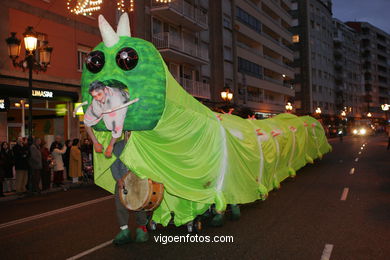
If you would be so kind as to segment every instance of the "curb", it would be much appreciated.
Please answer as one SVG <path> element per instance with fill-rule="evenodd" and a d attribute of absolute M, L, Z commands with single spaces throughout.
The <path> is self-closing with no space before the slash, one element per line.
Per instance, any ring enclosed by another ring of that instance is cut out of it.
<path fill-rule="evenodd" d="M 7 195 L 4 197 L 0 197 L 0 203 L 3 202 L 27 198 L 40 196 L 45 195 L 56 192 L 63 191 L 67 191 L 70 189 L 75 189 L 79 188 L 92 186 L 96 184 L 92 183 L 65 183 L 62 187 L 58 187 L 47 189 L 49 190 L 41 191 L 40 193 L 32 192 L 28 192 L 22 195 L 18 195 L 14 192 L 9 195 Z"/>

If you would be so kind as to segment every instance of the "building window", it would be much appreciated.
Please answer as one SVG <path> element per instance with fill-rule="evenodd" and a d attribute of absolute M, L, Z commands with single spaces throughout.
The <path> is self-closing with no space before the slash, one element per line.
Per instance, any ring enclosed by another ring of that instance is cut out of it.
<path fill-rule="evenodd" d="M 89 52 L 91 52 L 92 48 L 90 47 L 85 46 L 81 45 L 78 45 L 77 50 L 77 69 L 80 73 L 83 69 L 83 66 L 86 58 Z"/>
<path fill-rule="evenodd" d="M 294 43 L 298 43 L 300 39 L 299 40 L 299 35 L 293 35 L 292 38 L 292 42 Z"/>
<path fill-rule="evenodd" d="M 226 14 L 223 18 L 223 24 L 225 28 L 229 28 L 229 29 L 233 28 L 231 26 L 231 21 L 230 17 L 227 17 Z"/>
<path fill-rule="evenodd" d="M 261 33 L 261 22 L 251 15 L 239 7 L 237 7 L 237 20 L 238 20 L 246 25 L 252 29 L 259 33 Z"/>
<path fill-rule="evenodd" d="M 240 57 L 238 57 L 238 71 L 254 77 L 262 79 L 263 78 L 262 67 L 259 65 L 255 63 L 249 61 Z"/>

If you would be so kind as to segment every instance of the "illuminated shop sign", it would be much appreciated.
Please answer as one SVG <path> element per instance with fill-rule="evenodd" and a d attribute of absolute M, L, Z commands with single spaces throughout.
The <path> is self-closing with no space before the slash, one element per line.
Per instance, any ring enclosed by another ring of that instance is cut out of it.
<path fill-rule="evenodd" d="M 32 90 L 32 96 L 37 97 L 49 98 L 53 98 L 53 96 L 54 96 L 52 91 L 40 90 Z"/>
<path fill-rule="evenodd" d="M 7 111 L 9 108 L 9 99 L 7 98 L 0 98 L 0 112 Z"/>

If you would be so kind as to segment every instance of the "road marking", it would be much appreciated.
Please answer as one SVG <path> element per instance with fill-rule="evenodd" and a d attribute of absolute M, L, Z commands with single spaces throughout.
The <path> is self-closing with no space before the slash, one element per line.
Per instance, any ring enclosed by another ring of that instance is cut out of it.
<path fill-rule="evenodd" d="M 350 171 L 350 173 L 351 175 L 355 173 L 355 168 L 352 168 Z"/>
<path fill-rule="evenodd" d="M 349 188 L 344 188 L 343 192 L 340 199 L 341 201 L 345 201 L 347 198 L 349 190 Z"/>
<path fill-rule="evenodd" d="M 91 253 L 107 246 L 111 244 L 112 244 L 113 239 L 109 241 L 105 242 L 95 247 L 78 254 L 77 255 L 66 259 L 67 260 L 75 260 L 80 258 Z"/>
<path fill-rule="evenodd" d="M 358 162 L 359 158 L 355 158 L 355 162 Z"/>
<path fill-rule="evenodd" d="M 111 199 L 115 196 L 114 195 L 110 195 L 110 196 L 103 197 L 98 199 L 88 201 L 70 206 L 47 212 L 41 214 L 35 215 L 28 217 L 0 224 L 0 229 L 20 224 L 34 220 L 50 216 L 68 211 L 89 205 L 101 202 L 106 200 Z"/>
<path fill-rule="evenodd" d="M 333 245 L 331 244 L 326 244 L 324 249 L 320 260 L 329 260 L 333 249 Z"/>

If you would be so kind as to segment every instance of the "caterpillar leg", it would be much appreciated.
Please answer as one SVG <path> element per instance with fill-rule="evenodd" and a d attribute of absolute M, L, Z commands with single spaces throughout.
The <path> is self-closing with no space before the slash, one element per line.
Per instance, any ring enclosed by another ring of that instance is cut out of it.
<path fill-rule="evenodd" d="M 210 224 L 215 227 L 219 227 L 223 226 L 225 219 L 225 217 L 223 213 L 217 213 L 212 219 Z"/>
<path fill-rule="evenodd" d="M 240 213 L 240 209 L 238 205 L 236 204 L 232 204 L 230 205 L 231 209 L 231 219 L 233 220 L 237 220 L 239 219 L 241 214 Z"/>

